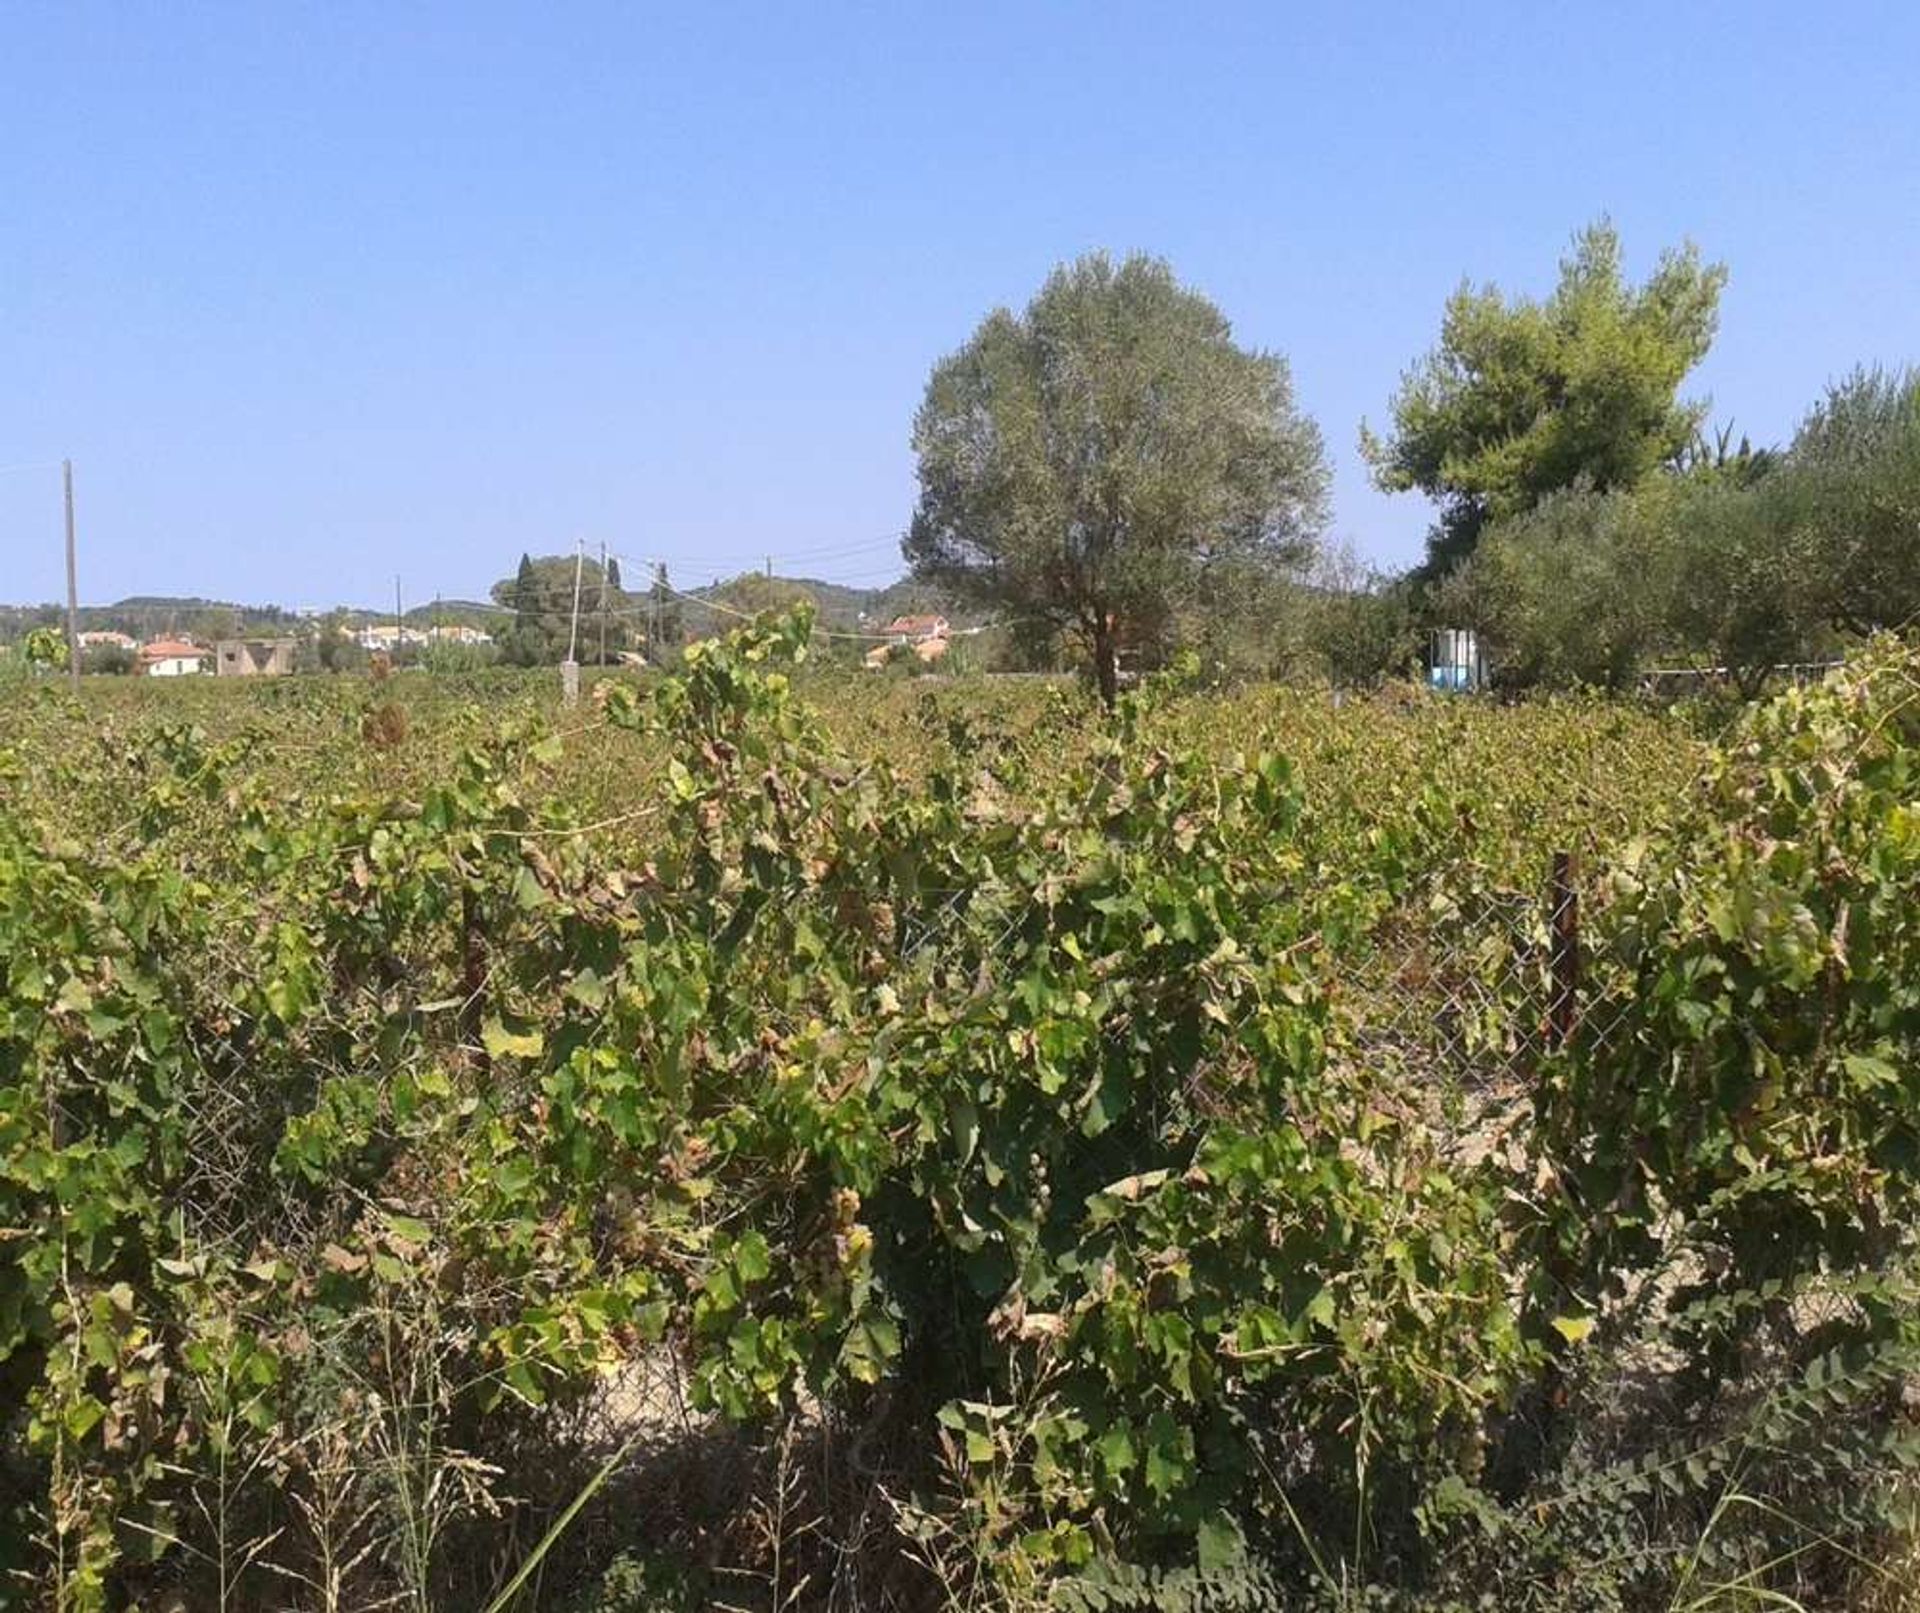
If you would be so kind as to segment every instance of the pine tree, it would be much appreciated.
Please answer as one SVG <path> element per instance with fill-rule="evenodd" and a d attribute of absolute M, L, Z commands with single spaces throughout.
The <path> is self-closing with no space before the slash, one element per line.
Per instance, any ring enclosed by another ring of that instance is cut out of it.
<path fill-rule="evenodd" d="M 682 640 L 681 615 L 677 597 L 669 584 L 666 565 L 656 565 L 655 581 L 650 593 L 651 659 L 657 660 L 660 654 L 679 646 Z"/>
<path fill-rule="evenodd" d="M 515 614 L 513 632 L 512 658 L 531 665 L 539 659 L 538 647 L 541 636 L 539 619 L 538 580 L 529 554 L 523 552 L 516 575 L 512 603 Z"/>
<path fill-rule="evenodd" d="M 530 555 L 523 552 L 517 571 L 514 589 L 514 605 L 518 626 L 529 625 L 531 619 L 537 612 L 537 580 Z"/>

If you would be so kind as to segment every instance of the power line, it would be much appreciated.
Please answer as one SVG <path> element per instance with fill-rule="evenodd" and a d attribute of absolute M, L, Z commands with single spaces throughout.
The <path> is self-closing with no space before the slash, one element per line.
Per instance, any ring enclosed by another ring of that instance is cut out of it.
<path fill-rule="evenodd" d="M 483 613 L 498 617 L 518 617 L 525 609 L 554 611 L 577 605 L 572 589 L 569 585 L 547 586 L 519 606 L 469 600 L 450 607 L 437 597 L 435 611 L 454 614 Z M 630 565 L 643 565 L 653 570 L 655 580 L 652 588 L 671 597 L 720 615 L 747 622 L 756 621 L 761 613 L 672 586 L 661 574 L 663 563 L 609 550 L 608 557 Z M 607 620 L 648 620 L 648 643 L 658 642 L 657 602 L 650 588 L 648 599 L 639 605 L 602 607 Z M 876 645 L 902 642 L 901 633 L 852 631 L 815 625 L 811 633 L 814 638 Z M 1041 615 L 999 619 L 949 631 L 947 638 L 969 638 L 998 629 L 1046 620 Z M 694 586 L 716 587 L 752 573 L 713 578 L 709 583 Z M 574 616 L 571 629 L 577 635 L 578 620 Z M 402 634 L 406 629 L 403 621 L 396 629 Z"/>
<path fill-rule="evenodd" d="M 873 561 L 876 568 L 881 564 L 894 563 L 904 565 L 899 556 L 899 535 L 888 536 L 840 545 L 794 550 L 781 550 L 764 559 L 760 567 L 744 565 L 727 575 L 744 575 L 757 570 L 764 571 L 769 560 L 785 571 L 820 566 L 832 568 L 843 562 Z M 711 560 L 705 557 L 696 558 L 662 556 L 662 562 L 683 572 L 705 572 L 711 565 Z"/>
<path fill-rule="evenodd" d="M 760 613 L 743 609 L 718 601 L 682 591 L 662 581 L 659 586 L 667 593 L 695 605 L 749 622 L 755 620 Z M 848 632 L 817 627 L 813 630 L 816 637 L 871 642 L 891 642 L 897 635 Z"/>
<path fill-rule="evenodd" d="M 607 561 L 643 568 L 654 576 L 645 602 L 624 607 L 603 603 L 599 608 L 606 619 L 647 619 L 650 625 L 649 643 L 657 638 L 656 592 L 740 621 L 753 621 L 761 613 L 673 585 L 666 577 L 674 562 L 666 558 L 638 556 L 602 546 L 602 597 L 604 601 Z M 544 581 L 523 594 L 515 589 L 516 603 L 508 604 L 473 600 L 461 602 L 458 610 L 513 617 L 527 611 L 578 609 L 574 585 Z M 883 632 L 865 632 L 815 626 L 814 637 L 833 640 L 877 644 L 897 642 L 902 635 Z M 1015 626 L 1044 619 L 1038 615 L 998 620 L 950 631 L 949 637 L 970 637 L 997 628 Z M 759 572 L 708 573 L 704 581 L 693 583 L 692 588 L 717 589 Z M 576 554 L 576 581 L 582 557 Z M 572 623 L 577 634 L 577 616 Z M 813 581 L 831 582 L 824 577 Z"/>
<path fill-rule="evenodd" d="M 907 573 L 901 567 L 876 567 L 871 569 L 853 570 L 834 568 L 817 576 L 799 580 L 807 580 L 845 587 L 865 587 L 872 579 L 883 578 L 905 580 Z M 880 588 L 867 588 L 866 591 L 879 592 Z"/>
<path fill-rule="evenodd" d="M 694 604 L 747 621 L 756 620 L 758 613 L 675 589 L 672 585 L 661 581 L 658 585 L 666 592 Z M 898 641 L 902 635 L 891 633 L 860 633 L 815 627 L 813 635 L 824 638 L 875 643 L 892 643 Z M 972 637 L 997 627 L 1010 626 L 1041 618 L 1030 617 L 980 624 L 970 628 L 950 630 L 948 637 Z"/>
<path fill-rule="evenodd" d="M 756 620 L 758 613 L 678 589 L 666 581 L 658 569 L 664 562 L 644 562 L 624 553 L 615 556 L 629 564 L 653 564 L 656 568 L 656 586 L 668 594 L 707 609 L 748 621 Z M 817 627 L 813 631 L 819 637 L 870 642 L 891 642 L 897 635 L 848 632 Z"/>
<path fill-rule="evenodd" d="M 779 558 L 789 561 L 809 562 L 877 552 L 884 548 L 890 548 L 897 553 L 902 539 L 898 533 L 869 539 L 782 551 Z"/>
<path fill-rule="evenodd" d="M 669 583 L 657 580 L 656 585 L 667 594 L 691 604 L 747 621 L 756 620 L 760 612 L 744 609 L 676 588 Z M 899 635 L 859 633 L 815 627 L 815 636 L 821 637 L 886 642 Z M 452 608 L 456 614 L 461 610 L 481 611 L 495 615 L 518 616 L 522 607 L 469 601 L 464 607 Z M 651 603 L 626 607 L 606 606 L 605 615 L 611 619 L 635 619 L 649 616 L 652 610 Z M 563 590 L 557 595 L 547 595 L 546 604 L 564 606 L 571 601 L 571 591 Z M 617 556 L 625 561 L 633 557 Z"/>

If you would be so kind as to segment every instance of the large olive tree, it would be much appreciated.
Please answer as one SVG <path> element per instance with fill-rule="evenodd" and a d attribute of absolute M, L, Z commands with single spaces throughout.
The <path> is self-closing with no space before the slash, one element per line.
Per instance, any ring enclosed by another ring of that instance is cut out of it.
<path fill-rule="evenodd" d="M 1096 254 L 1057 269 L 1023 313 L 992 312 L 965 346 L 936 366 L 914 428 L 921 498 L 903 549 L 916 577 L 1016 618 L 1039 618 L 1081 639 L 1107 704 L 1116 697 L 1119 646 L 1162 625 L 1222 573 L 1244 570 L 1250 579 L 1305 562 L 1323 525 L 1328 478 L 1319 431 L 1296 407 L 1284 358 L 1236 345 L 1226 316 L 1206 298 L 1180 285 L 1164 261 Z"/>
<path fill-rule="evenodd" d="M 1834 626 L 1855 635 L 1920 623 L 1920 370 L 1887 371 L 1859 370 L 1831 389 L 1802 425 L 1788 455 L 1784 485 L 1793 520 L 1819 578 L 1820 605 Z"/>

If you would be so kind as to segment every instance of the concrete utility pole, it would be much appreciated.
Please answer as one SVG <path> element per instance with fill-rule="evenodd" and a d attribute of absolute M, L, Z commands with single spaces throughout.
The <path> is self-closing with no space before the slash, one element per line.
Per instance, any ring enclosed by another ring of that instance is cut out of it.
<path fill-rule="evenodd" d="M 395 613 L 394 622 L 396 631 L 394 649 L 396 658 L 401 646 L 401 637 L 403 629 L 403 618 L 401 584 L 400 574 L 395 575 Z"/>
<path fill-rule="evenodd" d="M 576 658 L 580 600 L 584 559 L 584 539 L 576 539 L 576 568 L 573 593 L 573 601 L 567 657 L 561 666 L 563 705 L 571 706 L 577 703 L 579 691 L 579 666 Z"/>
<path fill-rule="evenodd" d="M 77 696 L 80 687 L 81 659 L 78 624 L 77 564 L 72 467 L 70 459 L 62 459 L 64 498 L 66 575 L 68 603 L 67 628 L 71 689 Z"/>
<path fill-rule="evenodd" d="M 600 546 L 599 627 L 599 642 L 598 665 L 606 665 L 608 579 L 607 574 L 607 546 L 602 542 Z"/>

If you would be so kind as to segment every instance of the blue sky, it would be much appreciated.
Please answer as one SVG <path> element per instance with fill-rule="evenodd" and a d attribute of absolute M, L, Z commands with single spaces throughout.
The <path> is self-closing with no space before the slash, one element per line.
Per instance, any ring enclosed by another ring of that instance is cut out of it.
<path fill-rule="evenodd" d="M 687 582 L 757 563 L 858 583 L 887 579 L 914 493 L 909 424 L 930 367 L 997 304 L 1024 302 L 1054 263 L 1094 247 L 1155 250 L 1226 309 L 1243 341 L 1284 351 L 1336 465 L 1335 532 L 1385 564 L 1417 555 L 1427 508 L 1370 490 L 1354 446 L 1360 418 L 1380 420 L 1401 369 L 1434 340 L 1442 301 L 1463 275 L 1541 291 L 1574 228 L 1609 210 L 1637 274 L 1684 235 L 1731 266 L 1718 345 L 1693 386 L 1756 439 L 1782 439 L 1826 382 L 1859 362 L 1920 360 L 1920 8 L 1909 5 L 1602 7 L 1476 6 L 559 6 L 20 4 L 0 10 L 0 466 L 75 458 L 86 599 L 165 591 L 298 604 L 390 599 L 397 571 L 410 599 L 477 593 L 519 556 L 588 542 L 669 560 Z M 0 599 L 52 598 L 62 590 L 57 474 L 0 470 Z"/>

